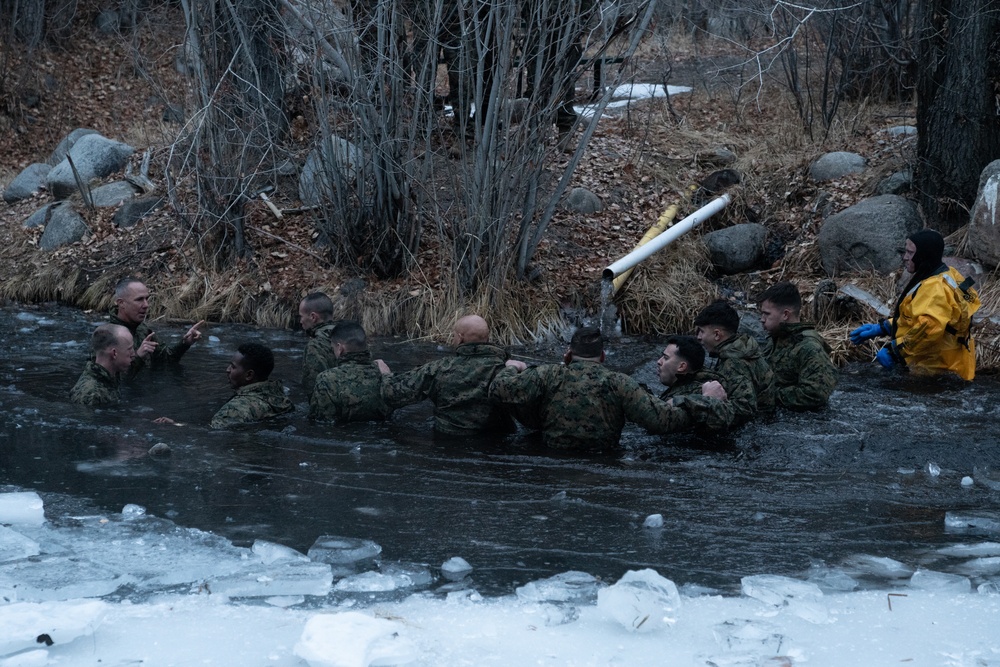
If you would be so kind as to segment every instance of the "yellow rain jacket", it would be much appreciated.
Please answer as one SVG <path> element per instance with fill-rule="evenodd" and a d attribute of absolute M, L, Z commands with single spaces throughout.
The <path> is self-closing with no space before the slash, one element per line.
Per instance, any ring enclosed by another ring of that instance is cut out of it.
<path fill-rule="evenodd" d="M 937 373 L 951 371 L 966 380 L 973 380 L 975 372 L 975 345 L 970 333 L 971 317 L 980 307 L 979 294 L 968 284 L 963 284 L 964 278 L 958 271 L 949 267 L 948 271 L 928 277 L 911 289 L 900 304 L 898 318 L 889 321 L 892 326 L 894 352 L 915 372 Z"/>

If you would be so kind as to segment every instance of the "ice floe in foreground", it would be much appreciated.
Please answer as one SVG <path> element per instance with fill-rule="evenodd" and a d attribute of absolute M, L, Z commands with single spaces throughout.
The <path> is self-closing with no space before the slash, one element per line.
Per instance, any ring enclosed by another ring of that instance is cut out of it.
<path fill-rule="evenodd" d="M 841 568 L 815 566 L 802 579 L 769 574 L 743 576 L 741 596 L 721 596 L 691 585 L 679 587 L 652 568 L 623 572 L 617 582 L 604 582 L 584 572 L 569 572 L 527 583 L 508 596 L 484 598 L 475 591 L 472 565 L 456 555 L 439 565 L 377 561 L 379 546 L 359 538 L 321 536 L 310 557 L 282 545 L 259 540 L 250 549 L 237 547 L 217 535 L 182 527 L 129 507 L 125 515 L 44 517 L 42 499 L 31 493 L 0 494 L 0 667 L 60 665 L 260 665 L 323 667 L 505 665 L 620 665 L 791 666 L 895 665 L 1000 666 L 1000 604 L 994 562 L 998 548 L 996 541 L 944 547 L 914 567 L 885 557 L 858 555 Z M 863 577 L 880 576 L 892 583 L 882 589 L 854 590 Z"/>

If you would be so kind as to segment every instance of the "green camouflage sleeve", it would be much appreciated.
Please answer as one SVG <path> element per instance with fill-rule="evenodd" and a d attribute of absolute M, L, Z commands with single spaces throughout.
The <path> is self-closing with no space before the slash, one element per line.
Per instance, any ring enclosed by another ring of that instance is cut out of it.
<path fill-rule="evenodd" d="M 798 377 L 796 383 L 776 389 L 778 404 L 791 409 L 803 410 L 819 408 L 825 406 L 837 383 L 838 372 L 825 350 L 817 344 L 807 339 L 796 348 L 793 357 L 795 361 L 794 366 L 798 368 Z"/>
<path fill-rule="evenodd" d="M 248 401 L 242 397 L 236 396 L 231 399 L 221 407 L 213 417 L 210 423 L 211 429 L 221 429 L 228 428 L 235 425 L 252 422 L 256 420 Z"/>
<path fill-rule="evenodd" d="M 436 373 L 437 365 L 434 361 L 415 369 L 401 374 L 384 377 L 382 387 L 382 396 L 388 406 L 395 409 L 427 399 Z"/>
<path fill-rule="evenodd" d="M 632 378 L 623 374 L 617 374 L 615 390 L 621 397 L 626 419 L 635 423 L 654 434 L 664 434 L 681 430 L 689 425 L 689 419 L 683 411 L 670 405 L 651 394 Z"/>
<path fill-rule="evenodd" d="M 672 398 L 674 406 L 683 411 L 689 418 L 692 424 L 713 431 L 723 431 L 729 428 L 733 423 L 735 416 L 733 404 L 727 400 L 723 401 L 715 398 L 701 395 L 686 395 Z"/>
<path fill-rule="evenodd" d="M 491 399 L 507 405 L 524 405 L 528 403 L 539 401 L 544 397 L 545 383 L 540 375 L 539 367 L 532 367 L 520 372 L 511 367 L 504 367 L 494 378 L 489 389 L 489 395 Z"/>
<path fill-rule="evenodd" d="M 331 343 L 327 337 L 316 336 L 308 339 L 303 355 L 302 386 L 308 393 L 312 392 L 318 377 L 322 372 L 336 366 L 336 359 L 332 350 Z"/>

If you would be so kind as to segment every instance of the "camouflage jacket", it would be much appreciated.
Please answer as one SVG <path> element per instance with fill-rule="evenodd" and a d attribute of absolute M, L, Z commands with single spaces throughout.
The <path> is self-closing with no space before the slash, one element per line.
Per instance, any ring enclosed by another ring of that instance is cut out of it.
<path fill-rule="evenodd" d="M 489 399 L 489 387 L 495 375 L 504 368 L 507 355 L 503 348 L 489 343 L 465 343 L 456 348 L 454 356 L 433 361 L 409 372 L 386 378 L 383 384 L 383 396 L 390 407 L 397 408 L 427 399 L 434 403 L 435 431 L 447 434 L 461 434 L 480 431 L 508 433 L 516 429 L 507 410 Z"/>
<path fill-rule="evenodd" d="M 307 393 L 311 395 L 319 375 L 323 372 L 336 366 L 338 362 L 335 356 L 330 336 L 335 325 L 335 322 L 322 322 L 307 332 L 308 339 L 303 356 L 302 384 Z"/>
<path fill-rule="evenodd" d="M 549 364 L 531 368 L 519 373 L 511 367 L 498 374 L 490 389 L 490 396 L 505 404 L 515 406 L 535 406 L 544 443 L 549 447 L 582 450 L 598 450 L 616 448 L 626 421 L 632 421 L 653 433 L 668 433 L 688 426 L 690 421 L 684 410 L 669 406 L 652 395 L 630 376 L 609 369 L 600 363 L 576 360 L 568 364 Z"/>
<path fill-rule="evenodd" d="M 182 340 L 171 346 L 160 343 L 147 359 L 143 359 L 138 356 L 135 356 L 126 375 L 129 379 L 133 378 L 138 372 L 148 364 L 152 366 L 157 366 L 169 363 L 177 363 L 191 346 Z M 148 335 L 154 331 L 144 321 L 136 325 L 131 325 L 120 319 L 113 311 L 109 318 L 109 323 L 127 327 L 133 336 L 133 349 L 137 350 Z"/>
<path fill-rule="evenodd" d="M 722 377 L 721 381 L 734 410 L 733 426 L 738 426 L 752 419 L 759 413 L 769 413 L 774 410 L 775 404 L 774 375 L 767 363 L 756 340 L 746 335 L 736 335 L 719 346 L 714 355 L 719 358 L 714 370 Z"/>
<path fill-rule="evenodd" d="M 91 361 L 86 366 L 70 393 L 70 398 L 73 403 L 91 407 L 107 407 L 119 405 L 121 400 L 119 379 L 111 375 L 108 370 L 96 363 Z"/>
<path fill-rule="evenodd" d="M 691 419 L 692 426 L 710 431 L 722 431 L 727 429 L 734 423 L 735 413 L 733 404 L 730 400 L 723 401 L 702 395 L 702 384 L 713 380 L 724 384 L 722 376 L 711 370 L 703 368 L 692 374 L 679 375 L 674 384 L 661 393 L 660 399 L 664 401 L 672 401 L 674 406 L 684 409 Z"/>
<path fill-rule="evenodd" d="M 370 351 L 364 351 L 345 354 L 339 359 L 336 367 L 321 372 L 316 379 L 315 387 L 310 397 L 310 418 L 341 422 L 386 420 L 393 412 L 384 401 L 381 392 L 383 377 L 376 364 L 372 361 Z"/>
<path fill-rule="evenodd" d="M 783 324 L 773 337 L 766 358 L 775 375 L 777 405 L 796 410 L 817 409 L 826 405 L 838 379 L 838 372 L 830 358 L 830 349 L 812 324 L 805 323 Z"/>
<path fill-rule="evenodd" d="M 294 411 L 294 405 L 285 395 L 283 385 L 278 380 L 265 380 L 240 387 L 231 399 L 221 407 L 211 420 L 210 426 L 214 429 L 228 428 L 235 425 L 260 421 Z"/>

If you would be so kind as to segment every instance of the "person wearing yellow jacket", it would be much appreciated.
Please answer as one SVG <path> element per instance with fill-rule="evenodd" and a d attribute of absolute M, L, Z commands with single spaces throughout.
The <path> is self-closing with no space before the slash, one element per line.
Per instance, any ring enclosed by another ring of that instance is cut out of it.
<path fill-rule="evenodd" d="M 953 372 L 966 380 L 973 380 L 975 372 L 975 344 L 970 332 L 971 318 L 981 305 L 978 295 L 972 287 L 974 280 L 964 278 L 959 272 L 943 263 L 944 240 L 937 231 L 923 230 L 908 237 L 903 255 L 904 266 L 912 276 L 898 298 L 891 318 L 874 324 L 865 324 L 849 333 L 851 343 L 857 344 L 881 336 L 890 336 L 891 340 L 879 351 L 876 360 L 887 369 L 901 363 L 915 372 L 931 374 Z"/>

